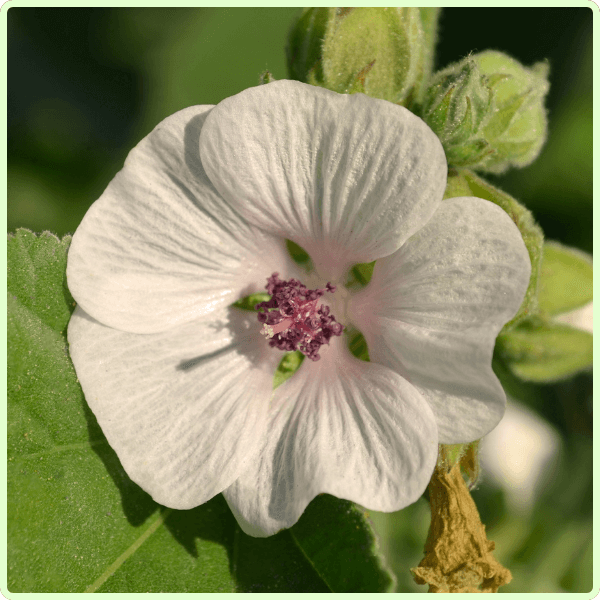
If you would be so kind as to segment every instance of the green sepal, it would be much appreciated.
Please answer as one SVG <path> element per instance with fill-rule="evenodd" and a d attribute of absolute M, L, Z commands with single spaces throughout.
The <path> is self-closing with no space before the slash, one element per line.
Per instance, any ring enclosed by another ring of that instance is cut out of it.
<path fill-rule="evenodd" d="M 480 439 L 475 441 L 462 444 L 439 444 L 438 453 L 437 466 L 449 471 L 458 464 L 469 488 L 473 489 L 479 480 L 480 474 L 480 466 L 479 455 Z"/>
<path fill-rule="evenodd" d="M 492 202 L 498 205 L 508 214 L 519 229 L 529 254 L 531 265 L 531 278 L 522 304 L 516 315 L 504 326 L 503 331 L 508 331 L 522 321 L 538 313 L 538 289 L 543 248 L 543 232 L 535 221 L 531 212 L 508 194 L 496 188 L 469 170 L 450 170 L 447 186 L 444 198 L 467 196 L 475 196 Z"/>
<path fill-rule="evenodd" d="M 330 8 L 305 8 L 297 20 L 292 26 L 288 35 L 288 42 L 286 46 L 286 55 L 289 74 L 290 78 L 307 83 L 312 83 L 311 79 L 316 82 L 322 83 L 323 77 L 321 58 L 321 52 L 329 15 Z"/>
<path fill-rule="evenodd" d="M 506 132 L 524 104 L 530 93 L 524 93 L 511 99 L 496 110 L 493 117 L 485 128 L 485 133 L 488 139 L 494 139 L 499 137 Z"/>
<path fill-rule="evenodd" d="M 252 311 L 256 310 L 255 307 L 258 303 L 269 301 L 271 297 L 268 293 L 264 292 L 259 292 L 254 294 L 244 297 L 232 304 L 232 306 L 239 309 Z"/>
<path fill-rule="evenodd" d="M 376 260 L 370 263 L 362 263 L 354 265 L 349 271 L 344 285 L 346 288 L 353 289 L 358 289 L 366 286 L 371 281 Z"/>
<path fill-rule="evenodd" d="M 273 389 L 277 388 L 294 374 L 300 367 L 305 357 L 300 351 L 293 351 L 291 352 L 286 352 L 279 364 L 274 376 L 273 385 Z"/>
<path fill-rule="evenodd" d="M 469 57 L 461 61 L 451 65 L 433 76 L 425 93 L 419 112 L 423 119 L 439 137 L 445 151 L 449 165 L 455 167 L 477 165 L 494 152 L 483 135 L 483 126 L 493 110 L 491 92 L 486 78 L 481 75 L 475 61 Z"/>
<path fill-rule="evenodd" d="M 370 358 L 367 343 L 362 333 L 353 327 L 346 327 L 344 333 L 347 337 L 348 343 L 348 347 L 352 355 L 361 360 L 368 362 L 370 362 Z"/>
<path fill-rule="evenodd" d="M 579 250 L 565 246 L 553 241 L 546 241 L 544 245 L 538 298 L 540 313 L 551 316 L 577 309 L 592 301 L 593 295 L 593 265 L 591 256 Z"/>
<path fill-rule="evenodd" d="M 520 326 L 505 333 L 501 333 L 496 342 L 497 357 L 520 379 L 537 383 L 549 383 L 568 378 L 582 371 L 588 370 L 592 367 L 593 357 L 593 337 L 590 333 L 562 324 L 535 319 L 518 325 Z"/>
<path fill-rule="evenodd" d="M 286 240 L 286 247 L 288 252 L 290 256 L 297 264 L 307 267 L 311 263 L 311 259 L 308 253 L 300 246 L 294 242 L 290 240 Z"/>
<path fill-rule="evenodd" d="M 536 143 L 535 141 L 526 141 L 524 142 L 497 142 L 494 149 L 497 156 L 510 156 L 512 160 L 518 160 L 528 155 L 534 147 Z"/>
<path fill-rule="evenodd" d="M 477 62 L 480 72 L 486 77 L 493 95 L 494 109 L 484 127 L 484 137 L 497 152 L 477 165 L 476 169 L 494 173 L 502 173 L 510 167 L 523 167 L 531 163 L 538 155 L 546 139 L 547 133 L 547 118 L 545 106 L 545 99 L 549 89 L 548 74 L 548 64 L 544 62 L 538 63 L 528 68 L 506 54 L 489 50 L 471 56 Z"/>
<path fill-rule="evenodd" d="M 453 146 L 448 148 L 446 152 L 448 163 L 453 165 L 458 168 L 461 167 L 466 167 L 483 160 L 495 152 L 494 148 L 491 147 L 487 141 L 481 139 L 471 142 Z"/>
<path fill-rule="evenodd" d="M 456 85 L 452 85 L 446 90 L 445 90 L 438 104 L 428 114 L 426 122 L 433 131 L 438 133 L 443 131 L 449 118 L 449 110 L 455 91 Z"/>

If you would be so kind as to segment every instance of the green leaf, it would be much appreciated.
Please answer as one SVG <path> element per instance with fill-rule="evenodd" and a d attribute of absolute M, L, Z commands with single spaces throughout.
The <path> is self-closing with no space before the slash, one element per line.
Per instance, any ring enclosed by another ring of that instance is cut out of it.
<path fill-rule="evenodd" d="M 591 256 L 579 250 L 561 245 L 557 242 L 551 242 L 547 241 L 544 246 L 539 292 L 539 303 L 540 311 L 549 315 L 555 315 L 579 308 L 593 300 L 593 266 Z"/>
<path fill-rule="evenodd" d="M 542 321 L 537 322 L 527 322 L 514 329 L 498 336 L 496 349 L 499 357 L 518 378 L 538 383 L 549 383 L 570 377 L 584 370 L 591 368 L 593 359 L 593 336 L 589 333 L 560 324 Z"/>
<path fill-rule="evenodd" d="M 20 230 L 8 240 L 8 520 L 8 586 L 11 592 L 221 592 L 269 590 L 286 592 L 347 591 L 351 585 L 367 585 L 373 591 L 382 591 L 392 578 L 379 557 L 370 525 L 350 502 L 322 497 L 315 499 L 295 528 L 266 539 L 254 539 L 242 533 L 221 494 L 193 510 L 179 511 L 163 508 L 129 479 L 86 404 L 67 350 L 66 326 L 75 304 L 66 287 L 65 266 L 70 239 Z M 312 534 L 323 533 L 329 542 L 315 545 Z M 353 573 L 345 572 L 353 559 Z M 341 558 L 349 563 L 340 566 Z"/>
<path fill-rule="evenodd" d="M 237 563 L 236 574 L 243 592 L 287 592 L 292 591 L 317 592 L 392 592 L 395 585 L 395 578 L 383 561 L 375 534 L 366 515 L 352 503 L 323 493 L 313 500 L 296 525 L 269 538 L 257 539 L 239 534 L 236 547 Z M 312 566 L 312 572 L 305 569 L 307 562 Z"/>
<path fill-rule="evenodd" d="M 530 211 L 509 195 L 490 184 L 467 169 L 450 171 L 444 199 L 463 196 L 475 196 L 492 202 L 498 205 L 509 215 L 520 231 L 531 261 L 531 278 L 523 302 L 515 317 L 505 325 L 503 331 L 509 330 L 519 323 L 539 312 L 538 303 L 538 288 L 543 247 L 543 233 Z"/>
<path fill-rule="evenodd" d="M 395 585 L 395 579 L 392 573 L 384 563 L 380 553 L 379 543 L 364 511 L 352 503 L 323 493 L 311 503 L 295 526 L 290 529 L 291 534 L 332 592 L 393 592 Z"/>
<path fill-rule="evenodd" d="M 63 331 L 67 324 L 74 306 L 74 302 L 66 284 L 65 272 L 66 268 L 66 252 L 70 244 L 71 236 L 65 236 L 62 241 L 47 231 L 38 236 L 21 228 L 16 234 L 10 234 L 8 242 L 7 290 L 26 308 L 36 314 L 45 324 L 58 331 Z"/>

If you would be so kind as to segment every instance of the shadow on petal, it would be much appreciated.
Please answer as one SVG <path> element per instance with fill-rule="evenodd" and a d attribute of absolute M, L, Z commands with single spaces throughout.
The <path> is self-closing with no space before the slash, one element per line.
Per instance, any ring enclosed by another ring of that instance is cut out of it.
<path fill-rule="evenodd" d="M 258 321 L 256 312 L 243 310 L 235 307 L 229 307 L 227 313 L 227 323 L 217 322 L 210 325 L 216 333 L 227 329 L 231 337 L 231 341 L 228 345 L 213 352 L 182 360 L 175 368 L 179 371 L 190 371 L 207 361 L 214 359 L 233 350 L 238 354 L 247 357 L 252 365 L 260 368 L 261 364 L 266 365 L 275 373 L 276 367 L 283 354 L 269 348 L 268 342 L 260 333 L 262 326 Z"/>
<path fill-rule="evenodd" d="M 190 510 L 172 510 L 163 524 L 178 543 L 194 558 L 199 558 L 195 540 L 200 539 L 214 542 L 223 546 L 227 552 L 231 572 L 233 569 L 233 544 L 236 522 L 223 497 L 220 493 L 205 504 Z M 115 452 L 107 442 L 92 412 L 83 400 L 83 411 L 87 421 L 91 447 L 103 463 L 107 472 L 120 492 L 123 513 L 132 527 L 142 527 L 157 510 L 163 512 L 168 510 L 154 501 L 151 496 L 131 480 L 123 468 Z"/>

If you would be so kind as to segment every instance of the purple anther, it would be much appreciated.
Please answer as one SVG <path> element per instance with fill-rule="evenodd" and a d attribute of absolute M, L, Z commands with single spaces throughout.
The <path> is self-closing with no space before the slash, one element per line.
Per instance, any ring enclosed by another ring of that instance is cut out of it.
<path fill-rule="evenodd" d="M 326 288 L 310 290 L 296 279 L 280 280 L 277 272 L 268 277 L 266 288 L 272 299 L 256 305 L 259 322 L 263 323 L 262 333 L 270 337 L 269 346 L 285 351 L 299 350 L 311 360 L 316 361 L 320 359 L 319 350 L 323 344 L 328 344 L 331 337 L 342 335 L 343 327 L 330 312 L 329 306 L 323 305 L 317 307 L 317 300 L 327 292 L 334 293 L 336 288 L 328 281 Z"/>

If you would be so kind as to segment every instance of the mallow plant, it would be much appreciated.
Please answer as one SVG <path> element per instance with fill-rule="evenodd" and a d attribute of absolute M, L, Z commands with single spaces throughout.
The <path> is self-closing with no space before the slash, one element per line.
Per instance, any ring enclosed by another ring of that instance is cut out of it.
<path fill-rule="evenodd" d="M 534 161 L 546 138 L 547 64 L 526 67 L 500 52 L 484 51 L 433 73 L 438 8 L 305 9 L 292 28 L 287 49 L 290 80 L 263 74 L 259 84 L 213 106 L 198 104 L 169 116 L 131 150 L 123 166 L 69 239 L 19 230 L 9 237 L 9 392 L 16 424 L 29 413 L 48 425 L 36 437 L 40 457 L 63 444 L 107 444 L 103 462 L 118 464 L 129 484 L 120 486 L 124 507 L 131 486 L 139 486 L 159 511 L 156 526 L 183 519 L 192 530 L 200 519 L 235 562 L 216 577 L 197 574 L 176 577 L 158 591 L 249 591 L 251 577 L 268 578 L 266 571 L 249 572 L 253 561 L 273 562 L 273 571 L 288 580 L 288 591 L 392 591 L 394 583 L 363 509 L 397 512 L 428 493 L 433 517 L 423 560 L 413 569 L 415 580 L 433 591 L 495 591 L 512 577 L 496 559 L 468 489 L 478 478 L 478 441 L 498 425 L 506 409 L 506 394 L 492 367 L 493 351 L 518 378 L 547 382 L 590 367 L 592 337 L 550 318 L 590 301 L 591 292 L 565 297 L 562 283 L 577 274 L 584 287 L 592 281 L 588 259 L 558 245 L 546 246 L 555 265 L 541 305 L 543 237 L 531 214 L 515 200 L 480 177 Z M 87 585 L 70 587 L 64 564 L 47 584 L 18 591 L 147 591 L 135 578 L 111 579 L 119 552 L 109 541 L 86 571 Z M 61 410 L 82 392 L 89 431 L 62 438 Z M 273 536 L 286 552 L 299 552 L 306 559 L 296 579 L 265 538 Z M 111 496 L 96 476 L 85 478 L 80 503 Z M 59 467 L 69 473 L 79 462 L 74 454 Z M 21 442 L 8 445 L 16 458 L 24 451 Z M 181 570 L 178 557 L 160 568 Z M 101 536 L 102 523 L 91 518 L 91 527 Z"/>

